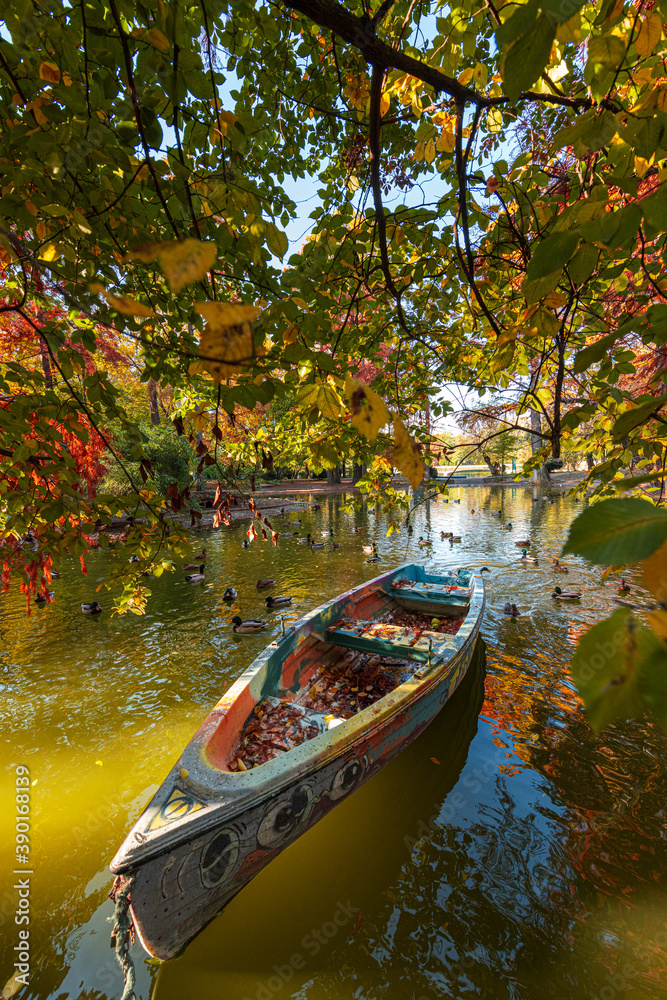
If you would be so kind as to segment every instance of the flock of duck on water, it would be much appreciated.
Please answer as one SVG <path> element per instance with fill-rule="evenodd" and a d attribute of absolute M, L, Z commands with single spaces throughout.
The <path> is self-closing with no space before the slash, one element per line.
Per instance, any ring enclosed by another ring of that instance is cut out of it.
<path fill-rule="evenodd" d="M 310 532 L 300 537 L 298 531 L 280 531 L 280 537 L 296 537 L 298 543 L 306 545 L 313 551 L 324 549 L 329 541 L 331 550 L 340 549 L 341 543 L 333 540 L 333 528 L 320 531 L 321 537 L 327 541 L 317 541 Z M 194 562 L 183 564 L 186 583 L 197 583 L 205 580 L 207 549 L 203 548 L 201 552 L 193 557 Z M 232 619 L 233 631 L 238 634 L 248 634 L 258 632 L 266 627 L 267 622 L 259 619 L 243 619 L 237 615 Z M 529 555 L 528 550 L 531 546 L 531 538 L 526 538 L 514 542 L 523 551 L 518 561 L 525 565 L 538 565 L 539 559 Z M 562 601 L 579 601 L 583 591 L 568 590 L 555 585 L 551 598 Z M 268 596 L 265 601 L 267 609 L 286 607 L 292 604 L 293 598 L 283 595 L 278 597 Z M 376 543 L 361 546 L 362 552 L 368 556 L 366 563 L 381 562 Z M 98 601 L 81 603 L 82 613 L 88 615 L 100 614 L 103 610 Z M 462 541 L 462 537 L 443 530 L 439 533 L 442 541 L 448 540 L 452 546 Z M 521 613 L 515 604 L 508 601 L 504 607 L 504 614 L 514 618 L 519 617 Z M 231 604 L 239 595 L 234 587 L 228 586 L 221 597 Z M 35 599 L 36 604 L 48 603 L 55 596 L 53 591 L 38 593 Z M 552 557 L 552 572 L 568 573 L 570 568 L 560 563 L 558 557 Z M 35 549 L 39 542 L 29 531 L 23 541 L 23 546 Z M 290 526 L 299 527 L 302 519 L 292 519 L 283 506 L 281 514 Z M 257 580 L 256 589 L 272 588 L 277 581 L 271 579 Z M 631 590 L 622 577 L 617 591 L 624 595 Z M 422 548 L 432 547 L 432 541 L 419 535 L 418 544 Z M 509 522 L 500 526 L 501 530 L 512 531 L 514 526 Z M 129 563 L 138 563 L 142 560 L 136 554 L 130 556 Z M 51 577 L 58 580 L 61 574 L 56 569 L 51 569 Z M 321 505 L 316 503 L 310 505 L 310 511 L 317 511 Z M 503 512 L 499 510 L 491 514 L 502 519 Z M 241 546 L 248 548 L 250 543 L 249 539 L 244 539 Z M 409 524 L 406 531 L 410 536 L 414 531 Z M 461 499 L 453 499 L 453 504 L 461 504 Z M 361 532 L 361 527 L 354 527 L 354 532 Z M 553 504 L 552 498 L 546 498 L 546 502 Z M 490 572 L 486 566 L 480 572 Z M 141 576 L 150 576 L 146 570 Z M 124 541 L 122 535 L 116 541 Z M 470 513 L 476 513 L 472 507 Z"/>

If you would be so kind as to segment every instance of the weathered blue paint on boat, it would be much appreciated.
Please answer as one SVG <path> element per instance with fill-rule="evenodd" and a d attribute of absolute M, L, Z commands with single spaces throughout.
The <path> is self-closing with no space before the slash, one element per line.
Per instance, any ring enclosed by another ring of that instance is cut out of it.
<path fill-rule="evenodd" d="M 297 623 L 290 634 L 268 646 L 223 697 L 194 736 L 114 858 L 110 868 L 130 884 L 132 913 L 140 939 L 148 952 L 165 960 L 176 955 L 262 867 L 393 757 L 427 726 L 457 687 L 469 666 L 484 607 L 482 578 L 472 578 L 469 612 L 456 635 L 441 635 L 428 663 L 414 659 L 414 670 L 392 691 L 345 721 L 260 766 L 242 773 L 227 768 L 234 741 L 252 709 L 264 696 L 286 697 L 304 687 L 321 657 L 340 648 L 325 641 L 325 632 L 341 618 L 353 616 L 355 609 L 384 608 L 392 599 L 391 582 L 417 569 L 410 564 L 384 574 L 319 607 Z"/>

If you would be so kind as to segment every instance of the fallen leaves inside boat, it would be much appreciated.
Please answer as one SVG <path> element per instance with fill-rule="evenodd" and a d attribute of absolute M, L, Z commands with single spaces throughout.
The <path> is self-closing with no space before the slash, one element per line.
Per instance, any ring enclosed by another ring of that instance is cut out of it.
<path fill-rule="evenodd" d="M 347 649 L 339 649 L 340 656 L 318 665 L 301 691 L 289 698 L 266 697 L 255 706 L 244 727 L 229 765 L 230 771 L 244 771 L 261 765 L 346 720 L 383 697 L 412 676 L 417 663 L 407 660 Z M 377 633 L 374 638 L 382 638 L 383 624 L 389 636 L 397 627 L 409 630 L 409 646 L 415 646 L 423 637 L 437 633 L 454 635 L 459 629 L 466 616 L 440 620 L 399 608 L 391 608 L 372 626 Z M 332 629 L 344 623 L 347 627 L 355 625 L 355 620 L 341 619 Z M 369 622 L 359 622 L 360 626 L 368 627 Z"/>

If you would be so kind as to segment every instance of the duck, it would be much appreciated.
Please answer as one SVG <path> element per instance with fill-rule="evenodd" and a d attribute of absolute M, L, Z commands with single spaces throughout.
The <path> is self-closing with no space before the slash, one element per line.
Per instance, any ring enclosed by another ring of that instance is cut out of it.
<path fill-rule="evenodd" d="M 480 575 L 485 572 L 489 573 L 491 572 L 489 568 L 485 566 L 479 570 Z"/>
<path fill-rule="evenodd" d="M 353 528 L 354 533 L 360 533 L 362 530 L 362 528 L 358 526 Z"/>
<path fill-rule="evenodd" d="M 242 547 L 247 548 L 249 547 L 250 543 L 248 539 L 244 539 L 242 542 Z"/>
<path fill-rule="evenodd" d="M 301 523 L 302 523 L 300 519 L 294 519 L 296 520 L 292 520 L 290 523 L 294 525 L 301 525 Z"/>
<path fill-rule="evenodd" d="M 449 538 L 450 543 L 454 543 L 463 541 L 461 536 L 456 536 L 450 533 Z"/>
<path fill-rule="evenodd" d="M 433 545 L 431 541 L 420 536 L 418 540 L 418 545 L 424 547 Z"/>
<path fill-rule="evenodd" d="M 408 525 L 407 529 L 407 533 L 408 535 L 412 535 L 413 534 L 413 530 L 412 526 Z"/>
<path fill-rule="evenodd" d="M 327 529 L 329 530 L 325 530 L 321 531 L 322 538 L 323 537 L 327 538 L 333 536 L 333 529 Z"/>
<path fill-rule="evenodd" d="M 626 583 L 624 578 L 620 578 L 620 583 L 618 587 L 618 593 L 628 593 L 632 588 Z"/>
<path fill-rule="evenodd" d="M 296 540 L 298 540 L 299 544 L 310 544 L 311 540 L 311 536 L 309 532 L 305 537 L 300 537 Z"/>
<path fill-rule="evenodd" d="M 257 581 L 256 586 L 257 589 L 267 588 L 273 586 L 277 580 L 273 579 L 261 579 Z"/>
<path fill-rule="evenodd" d="M 265 601 L 267 608 L 287 606 L 292 604 L 293 598 L 288 596 L 277 596 L 279 597 L 268 596 Z"/>
<path fill-rule="evenodd" d="M 321 549 L 325 547 L 325 543 L 323 542 L 319 542 L 311 541 L 310 544 L 310 549 L 312 550 L 317 549 Z"/>
<path fill-rule="evenodd" d="M 501 525 L 501 530 L 506 530 L 510 531 L 512 530 L 512 526 L 511 522 L 508 522 L 508 523 L 502 526 Z"/>
<path fill-rule="evenodd" d="M 552 571 L 557 572 L 562 572 L 566 573 L 569 572 L 568 567 L 561 565 L 558 558 L 554 558 L 552 565 Z"/>
<path fill-rule="evenodd" d="M 129 563 L 138 563 L 141 561 L 139 556 L 135 554 L 131 555 L 129 559 Z"/>
<path fill-rule="evenodd" d="M 380 561 L 381 561 L 381 557 L 377 554 L 377 550 L 372 556 L 366 559 L 367 564 L 368 563 L 376 563 Z"/>
<path fill-rule="evenodd" d="M 440 534 L 441 540 L 445 540 L 450 537 L 451 533 L 449 532 L 441 531 Z"/>
<path fill-rule="evenodd" d="M 244 620 L 238 615 L 232 619 L 233 627 L 233 632 L 237 634 L 250 634 L 258 632 L 264 629 L 266 625 L 266 622 L 252 619 Z"/>
<path fill-rule="evenodd" d="M 201 553 L 194 556 L 193 558 L 197 563 L 206 562 L 206 555 L 207 551 L 204 547 Z"/>
<path fill-rule="evenodd" d="M 228 586 L 225 590 L 221 598 L 226 601 L 232 601 L 236 599 L 238 595 L 234 587 Z"/>
<path fill-rule="evenodd" d="M 316 511 L 320 509 L 321 505 L 318 503 L 313 503 L 310 508 L 312 511 Z"/>
<path fill-rule="evenodd" d="M 519 617 L 520 613 L 515 604 L 508 602 L 506 602 L 503 613 L 508 616 L 513 617 Z"/>
<path fill-rule="evenodd" d="M 582 592 L 574 592 L 562 591 L 561 588 L 556 586 L 551 596 L 553 599 L 562 600 L 578 600 L 582 597 Z"/>
<path fill-rule="evenodd" d="M 206 565 L 202 564 L 198 567 L 199 571 L 185 576 L 185 581 L 189 583 L 200 582 L 205 579 L 205 566 Z"/>
<path fill-rule="evenodd" d="M 336 542 L 332 542 L 331 545 L 332 551 L 341 547 L 341 543 Z"/>
<path fill-rule="evenodd" d="M 458 504 L 462 503 L 461 502 L 460 497 L 459 499 L 455 499 L 454 498 L 453 503 Z"/>
<path fill-rule="evenodd" d="M 61 576 L 60 572 L 55 569 L 50 569 L 50 574 L 52 579 L 59 579 L 62 577 Z"/>
<path fill-rule="evenodd" d="M 47 591 L 46 594 L 42 593 L 37 594 L 35 598 L 35 603 L 39 604 L 48 602 L 54 598 L 54 591 Z"/>
<path fill-rule="evenodd" d="M 86 603 L 81 603 L 81 609 L 83 614 L 92 615 L 100 613 L 103 610 L 101 606 L 97 601 Z"/>
<path fill-rule="evenodd" d="M 523 548 L 527 548 L 531 546 L 531 540 L 529 539 L 525 539 L 527 540 L 515 541 L 515 546 Z"/>
<path fill-rule="evenodd" d="M 199 570 L 201 563 L 185 563 L 182 567 L 184 571 L 190 571 Z"/>
<path fill-rule="evenodd" d="M 366 554 L 373 555 L 376 550 L 376 544 L 370 545 L 362 545 L 362 551 Z"/>
<path fill-rule="evenodd" d="M 538 564 L 538 559 L 533 557 L 529 557 L 527 554 L 527 550 L 523 547 L 521 556 L 518 560 L 524 563 Z"/>

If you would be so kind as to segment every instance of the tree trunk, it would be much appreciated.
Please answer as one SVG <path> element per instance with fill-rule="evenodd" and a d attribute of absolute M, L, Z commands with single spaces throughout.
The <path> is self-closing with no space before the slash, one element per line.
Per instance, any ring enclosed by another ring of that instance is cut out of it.
<path fill-rule="evenodd" d="M 539 410 L 530 409 L 530 415 L 531 431 L 530 438 L 531 452 L 533 455 L 542 447 L 541 428 L 541 414 Z"/>
<path fill-rule="evenodd" d="M 158 386 L 155 380 L 151 378 L 148 382 L 147 388 L 149 405 L 150 409 L 151 423 L 154 427 L 160 425 L 160 417 L 158 401 Z"/>
<path fill-rule="evenodd" d="M 337 485 L 341 484 L 341 469 L 339 464 L 333 469 L 333 483 Z"/>
<path fill-rule="evenodd" d="M 352 482 L 354 486 L 362 478 L 363 474 L 363 470 L 362 465 L 355 462 L 353 466 Z"/>
<path fill-rule="evenodd" d="M 493 476 L 500 476 L 501 474 L 500 469 L 497 465 L 493 463 L 488 453 L 483 453 L 483 458 Z"/>

